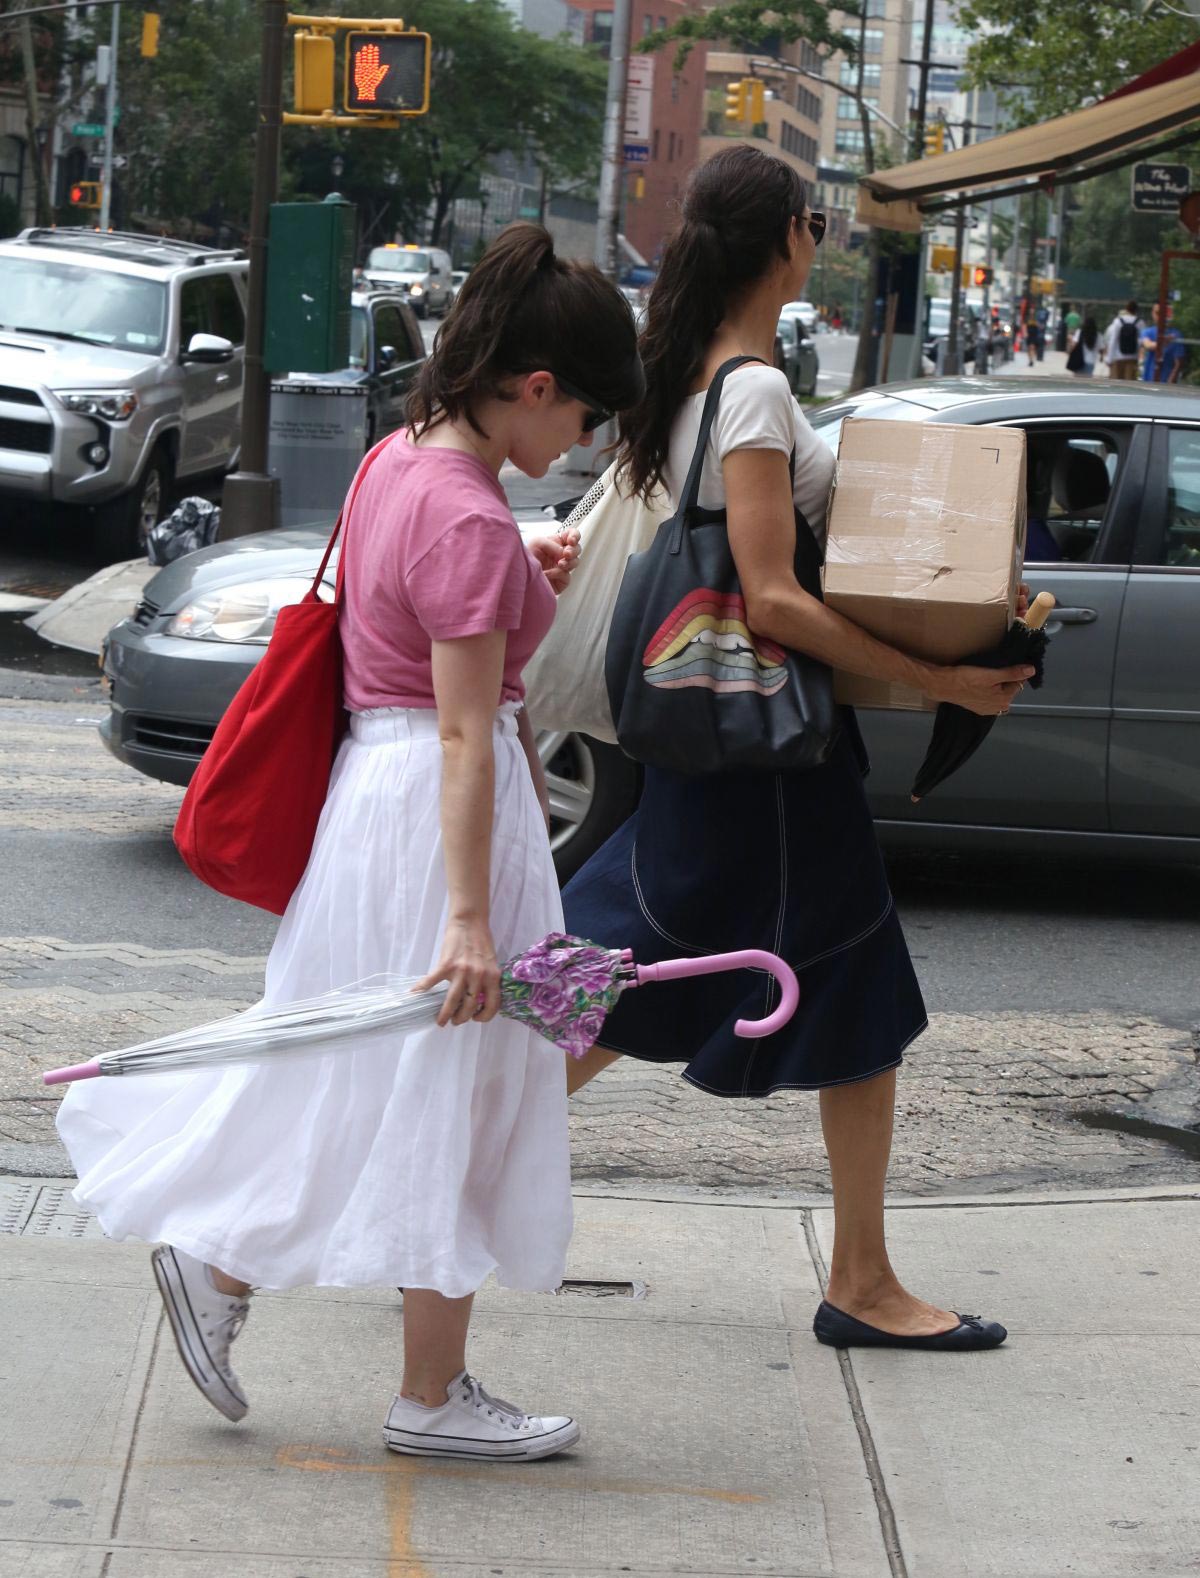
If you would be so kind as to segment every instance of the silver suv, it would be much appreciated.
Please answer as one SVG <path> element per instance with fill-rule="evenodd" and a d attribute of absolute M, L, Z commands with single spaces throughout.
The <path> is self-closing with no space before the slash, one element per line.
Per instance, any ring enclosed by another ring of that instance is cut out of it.
<path fill-rule="evenodd" d="M 0 497 L 91 508 L 97 545 L 106 558 L 122 558 L 138 552 L 148 530 L 165 513 L 175 480 L 228 469 L 237 457 L 242 389 L 247 261 L 241 251 L 223 251 L 165 238 L 73 228 L 29 229 L 0 245 Z"/>

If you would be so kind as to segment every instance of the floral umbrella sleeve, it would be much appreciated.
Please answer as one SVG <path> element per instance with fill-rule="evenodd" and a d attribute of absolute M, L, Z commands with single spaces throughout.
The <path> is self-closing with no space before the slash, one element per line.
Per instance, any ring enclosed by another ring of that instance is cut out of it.
<path fill-rule="evenodd" d="M 551 934 L 536 946 L 506 963 L 501 979 L 502 1015 L 526 1024 L 575 1058 L 581 1057 L 598 1041 L 605 1019 L 626 987 L 635 983 L 636 976 L 628 952 L 606 949 L 569 935 Z"/>

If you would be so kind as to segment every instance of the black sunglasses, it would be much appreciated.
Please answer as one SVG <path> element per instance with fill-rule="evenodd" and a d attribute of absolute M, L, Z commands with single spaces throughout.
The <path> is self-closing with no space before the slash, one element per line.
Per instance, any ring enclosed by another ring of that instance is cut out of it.
<path fill-rule="evenodd" d="M 815 246 L 820 246 L 826 232 L 828 220 L 826 214 L 821 211 L 811 211 L 805 220 L 801 215 L 800 222 L 807 225 L 813 237 Z"/>
<path fill-rule="evenodd" d="M 552 374 L 561 392 L 569 398 L 577 400 L 587 406 L 587 413 L 582 424 L 582 433 L 592 433 L 612 419 L 613 413 L 604 407 L 593 397 L 570 383 L 556 372 Z"/>

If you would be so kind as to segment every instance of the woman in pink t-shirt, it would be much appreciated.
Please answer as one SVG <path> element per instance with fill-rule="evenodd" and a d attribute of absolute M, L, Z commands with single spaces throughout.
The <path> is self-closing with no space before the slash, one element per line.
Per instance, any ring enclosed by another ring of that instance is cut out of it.
<path fill-rule="evenodd" d="M 69 1139 L 85 1193 L 112 1236 L 161 1240 L 154 1266 L 183 1363 L 208 1400 L 231 1420 L 249 1408 L 229 1359 L 253 1286 L 398 1285 L 404 1289 L 404 1377 L 383 1432 L 396 1452 L 485 1459 L 544 1458 L 579 1439 L 572 1418 L 533 1416 L 487 1395 L 466 1370 L 465 1346 L 473 1295 L 490 1273 L 512 1288 L 552 1291 L 561 1283 L 571 1225 L 565 1070 L 557 1048 L 498 1013 L 500 962 L 563 925 L 549 841 L 545 782 L 523 702 L 522 668 L 549 627 L 576 549 L 563 535 L 524 546 L 498 478 L 507 461 L 533 477 L 644 389 L 632 315 L 621 295 L 592 266 L 558 260 L 546 230 L 524 223 L 504 231 L 468 278 L 410 397 L 410 429 L 380 443 L 364 462 L 345 524 L 346 571 L 341 629 L 350 733 L 340 748 L 309 865 L 284 917 L 267 966 L 264 1006 L 275 1006 L 385 972 L 450 984 L 438 1026 L 304 1059 L 183 1077 L 75 1114 Z"/>

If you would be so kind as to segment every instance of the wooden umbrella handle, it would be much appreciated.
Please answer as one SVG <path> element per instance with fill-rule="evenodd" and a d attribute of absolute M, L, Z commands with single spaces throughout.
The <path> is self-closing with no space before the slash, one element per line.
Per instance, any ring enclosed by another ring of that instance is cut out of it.
<path fill-rule="evenodd" d="M 1028 609 L 1023 622 L 1030 631 L 1040 629 L 1045 624 L 1056 605 L 1056 600 L 1053 595 L 1043 590 L 1037 595 Z"/>

